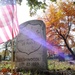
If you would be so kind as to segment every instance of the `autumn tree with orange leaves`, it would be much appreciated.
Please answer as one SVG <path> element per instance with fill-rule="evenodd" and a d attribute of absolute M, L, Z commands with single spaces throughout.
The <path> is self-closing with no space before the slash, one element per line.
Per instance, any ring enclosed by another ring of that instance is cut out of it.
<path fill-rule="evenodd" d="M 75 7 L 74 3 L 70 2 L 61 2 L 60 5 L 51 4 L 47 10 L 44 15 L 41 19 L 42 20 L 45 22 L 46 26 L 46 30 L 47 40 L 51 45 L 55 46 L 60 47 L 65 51 L 70 52 L 73 56 L 75 59 L 75 53 L 73 51 L 73 47 L 75 47 L 75 39 L 74 41 L 75 37 Z"/>

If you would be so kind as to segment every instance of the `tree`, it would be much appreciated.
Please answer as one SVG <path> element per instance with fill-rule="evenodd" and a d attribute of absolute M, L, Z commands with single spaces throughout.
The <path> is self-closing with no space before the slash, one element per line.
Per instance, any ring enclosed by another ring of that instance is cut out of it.
<path fill-rule="evenodd" d="M 43 9 L 43 12 L 45 10 L 47 5 L 46 2 L 47 0 L 39 0 L 41 1 L 37 0 L 26 0 L 27 2 L 28 7 L 29 5 L 30 10 L 30 14 L 31 16 L 35 14 L 37 11 L 37 10 L 42 9 Z M 16 0 L 18 4 L 20 4 L 21 6 L 22 0 Z M 55 1 L 57 0 L 48 0 L 54 2 Z"/>
<path fill-rule="evenodd" d="M 73 55 L 73 58 L 75 58 L 75 53 L 74 53 L 72 48 L 75 47 L 75 42 L 74 38 L 75 40 L 75 35 L 72 33 L 75 33 L 75 6 L 73 2 L 71 2 L 67 1 L 69 2 L 64 3 L 66 2 L 61 2 L 60 6 L 54 5 L 53 4 L 49 6 L 48 10 L 46 11 L 44 17 L 40 18 L 45 22 L 46 26 L 46 30 L 47 38 L 48 41 L 51 45 L 60 47 L 65 50 L 69 52 Z"/>
<path fill-rule="evenodd" d="M 8 57 L 11 51 L 10 48 L 11 50 L 11 41 L 12 40 L 8 41 L 0 45 L 2 47 L 0 49 L 2 50 L 1 54 L 3 59 L 4 61 L 7 55 Z"/>
<path fill-rule="evenodd" d="M 15 51 L 14 50 L 16 46 L 15 39 L 11 40 L 4 43 L 5 50 L 3 52 L 4 53 L 4 60 L 5 60 L 6 56 L 9 56 L 9 53 L 12 53 L 12 48 L 13 48 L 13 60 L 15 60 Z M 12 42 L 13 42 L 13 43 Z M 12 45 L 13 44 L 13 45 Z M 13 46 L 13 47 L 12 47 Z"/>
<path fill-rule="evenodd" d="M 11 55 L 12 51 L 12 40 L 10 40 L 2 44 L 0 49 L 2 49 L 2 53 L 1 54 L 3 58 L 3 60 L 5 60 L 7 55 L 8 57 L 10 53 Z M 15 39 L 13 39 L 13 51 L 15 47 L 16 42 L 15 44 Z M 14 55 L 13 53 L 13 57 L 14 59 Z M 13 52 L 14 54 L 14 51 Z"/>
<path fill-rule="evenodd" d="M 34 6 L 36 1 L 38 4 L 39 3 L 39 1 L 37 0 L 27 0 L 27 1 L 30 6 L 31 2 Z M 22 5 L 21 4 L 22 0 L 16 0 L 18 4 Z M 46 1 L 47 0 L 42 0 L 40 1 L 41 3 L 45 3 Z M 51 0 L 49 1 L 55 2 L 57 0 Z M 37 3 L 37 7 L 38 5 Z"/>
<path fill-rule="evenodd" d="M 4 52 L 4 61 L 7 55 L 8 57 L 10 52 L 8 48 L 11 47 L 11 41 L 8 41 L 4 43 L 5 49 L 3 52 Z"/>

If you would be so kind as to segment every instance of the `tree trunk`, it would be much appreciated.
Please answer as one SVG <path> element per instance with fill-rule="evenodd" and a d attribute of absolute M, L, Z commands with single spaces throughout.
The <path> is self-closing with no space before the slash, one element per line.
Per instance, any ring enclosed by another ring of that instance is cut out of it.
<path fill-rule="evenodd" d="M 4 58 L 5 61 L 7 49 L 7 44 L 6 42 L 5 47 Z"/>
<path fill-rule="evenodd" d="M 73 57 L 74 60 L 75 58 L 75 54 L 72 50 L 67 43 L 66 39 L 64 39 L 64 41 L 66 45 L 66 46 L 71 53 Z"/>

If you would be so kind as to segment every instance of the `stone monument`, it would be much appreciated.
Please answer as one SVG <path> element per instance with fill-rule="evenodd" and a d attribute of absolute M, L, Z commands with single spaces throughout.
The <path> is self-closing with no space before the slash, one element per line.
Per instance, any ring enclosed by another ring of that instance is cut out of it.
<path fill-rule="evenodd" d="M 45 28 L 46 30 L 44 22 L 40 20 L 31 20 L 26 22 L 25 22 L 21 24 L 19 28 L 20 28 L 20 32 L 18 36 L 16 38 L 16 66 L 17 68 L 28 69 L 47 69 L 47 56 L 46 41 L 46 35 Z"/>

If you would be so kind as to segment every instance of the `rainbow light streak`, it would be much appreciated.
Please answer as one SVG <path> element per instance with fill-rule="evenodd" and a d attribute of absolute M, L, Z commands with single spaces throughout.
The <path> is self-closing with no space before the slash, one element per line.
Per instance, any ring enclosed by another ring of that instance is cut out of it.
<path fill-rule="evenodd" d="M 25 35 L 30 38 L 37 42 L 43 46 L 47 49 L 51 50 L 63 58 L 65 58 L 65 56 L 63 52 L 59 49 L 60 50 L 55 49 L 57 48 L 53 46 L 47 42 L 46 43 L 46 39 L 43 37 L 42 39 L 40 35 L 39 37 L 37 34 L 30 30 L 25 28 L 24 28 L 21 30 L 19 31 L 24 35 Z"/>

